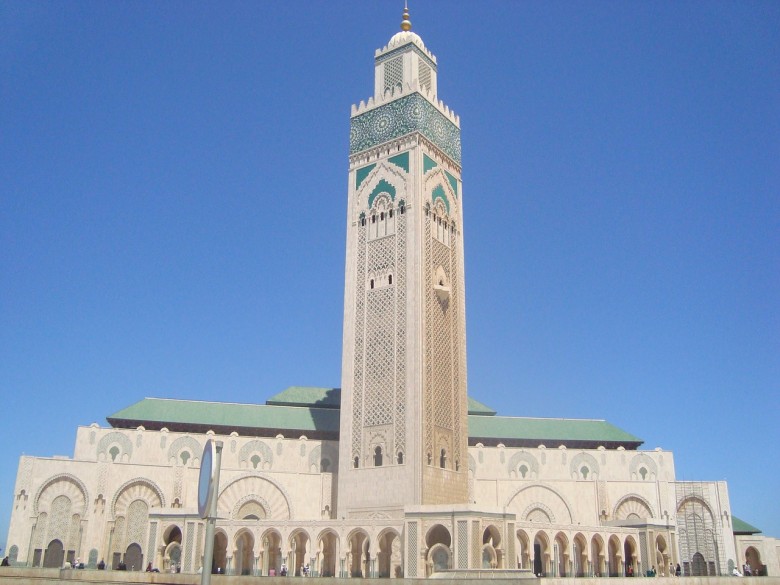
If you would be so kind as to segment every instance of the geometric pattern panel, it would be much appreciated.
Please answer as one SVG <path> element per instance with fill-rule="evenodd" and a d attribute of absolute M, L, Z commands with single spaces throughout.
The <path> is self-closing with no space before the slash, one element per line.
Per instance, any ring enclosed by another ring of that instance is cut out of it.
<path fill-rule="evenodd" d="M 403 81 L 403 56 L 399 56 L 384 63 L 384 90 L 393 90 L 402 87 Z"/>
<path fill-rule="evenodd" d="M 292 516 L 292 512 L 288 498 L 280 487 L 263 477 L 257 476 L 249 476 L 234 481 L 230 484 L 219 494 L 218 503 L 218 513 L 220 517 L 227 518 L 232 517 L 239 512 L 242 505 L 248 501 L 254 501 L 259 503 L 261 507 L 254 510 L 256 515 L 263 514 L 263 518 L 275 520 L 289 520 Z"/>
<path fill-rule="evenodd" d="M 256 453 L 260 455 L 260 460 L 262 464 L 268 463 L 267 467 L 264 465 L 255 467 L 258 469 L 269 469 L 273 462 L 273 453 L 271 449 L 264 441 L 258 440 L 253 440 L 243 445 L 239 452 L 239 463 L 244 465 L 242 466 L 249 466 L 250 457 Z"/>
<path fill-rule="evenodd" d="M 127 543 L 137 543 L 142 546 L 148 529 L 148 504 L 144 501 L 139 499 L 132 502 L 128 508 L 127 521 Z"/>
<path fill-rule="evenodd" d="M 357 244 L 355 302 L 354 364 L 353 383 L 353 409 L 351 447 L 352 458 L 362 459 L 361 454 L 363 410 L 364 361 L 365 363 L 364 339 L 365 331 L 364 324 L 366 305 L 366 293 L 364 286 L 366 275 L 366 252 L 367 226 L 358 224 Z"/>
<path fill-rule="evenodd" d="M 448 156 L 458 165 L 461 161 L 461 141 L 459 128 L 448 119 L 420 94 L 415 92 L 362 114 L 351 119 L 350 140 L 350 155 L 354 154 L 407 134 L 417 131 L 422 134 Z"/>
<path fill-rule="evenodd" d="M 396 320 L 396 356 L 395 425 L 395 452 L 406 452 L 406 342 L 406 237 L 406 221 L 407 213 L 398 214 L 397 223 L 396 275 L 397 279 L 396 294 L 397 311 Z"/>
<path fill-rule="evenodd" d="M 408 534 L 406 568 L 406 577 L 418 577 L 418 560 L 419 556 L 418 551 L 418 526 L 416 522 L 410 522 L 408 525 Z"/>
<path fill-rule="evenodd" d="M 160 488 L 145 479 L 138 479 L 130 482 L 121 487 L 114 500 L 111 510 L 114 518 L 120 516 L 128 518 L 131 504 L 139 500 L 144 501 L 148 508 L 159 508 L 163 506 Z M 141 539 L 135 542 L 142 544 Z"/>
<path fill-rule="evenodd" d="M 466 569 L 468 566 L 468 528 L 466 520 L 457 520 L 457 567 L 460 569 Z"/>
<path fill-rule="evenodd" d="M 637 495 L 632 495 L 623 498 L 616 507 L 614 514 L 614 518 L 619 520 L 632 519 L 646 519 L 653 518 L 654 516 L 649 504 L 644 499 Z"/>
<path fill-rule="evenodd" d="M 520 520 L 526 520 L 527 515 L 537 510 L 551 521 L 555 521 L 569 524 L 573 523 L 571 508 L 560 494 L 552 488 L 541 484 L 537 484 L 528 487 L 519 489 L 506 503 L 506 508 L 516 513 Z"/>

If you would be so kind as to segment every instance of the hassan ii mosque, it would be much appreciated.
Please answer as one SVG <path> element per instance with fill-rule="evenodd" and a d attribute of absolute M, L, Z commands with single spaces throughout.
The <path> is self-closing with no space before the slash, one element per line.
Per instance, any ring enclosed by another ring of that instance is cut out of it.
<path fill-rule="evenodd" d="M 203 559 L 205 524 L 197 512 L 199 465 L 208 438 L 224 442 L 214 542 L 214 571 L 238 575 L 278 575 L 284 564 L 293 575 L 308 565 L 311 576 L 425 578 L 436 572 L 523 568 L 538 575 L 571 577 L 641 575 L 653 567 L 660 576 L 679 564 L 683 575 L 726 575 L 747 562 L 765 574 L 779 574 L 779 543 L 733 516 L 725 481 L 677 481 L 672 452 L 640 449 L 643 441 L 604 420 L 527 418 L 501 415 L 467 395 L 460 119 L 437 96 L 437 59 L 414 31 L 405 9 L 400 30 L 376 53 L 373 96 L 351 109 L 350 127 L 346 254 L 341 388 L 289 387 L 258 405 L 146 398 L 107 417 L 108 426 L 79 426 L 72 458 L 21 456 L 18 466 L 6 552 L 13 566 L 58 567 L 78 559 L 91 569 L 102 559 L 110 570 L 123 562 L 129 570 L 143 570 L 149 562 L 163 571 L 197 572 Z"/>

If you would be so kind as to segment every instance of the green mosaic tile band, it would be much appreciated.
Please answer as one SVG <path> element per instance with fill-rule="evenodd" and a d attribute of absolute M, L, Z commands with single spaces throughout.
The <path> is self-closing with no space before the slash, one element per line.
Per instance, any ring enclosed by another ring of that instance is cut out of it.
<path fill-rule="evenodd" d="M 420 94 L 416 92 L 352 118 L 350 134 L 350 154 L 354 154 L 418 130 L 459 166 L 461 161 L 461 141 L 459 128 L 448 119 Z"/>

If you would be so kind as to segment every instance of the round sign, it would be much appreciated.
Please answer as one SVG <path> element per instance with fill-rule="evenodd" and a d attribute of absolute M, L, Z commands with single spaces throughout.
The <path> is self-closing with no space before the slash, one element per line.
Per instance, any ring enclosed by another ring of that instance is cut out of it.
<path fill-rule="evenodd" d="M 210 510 L 210 504 L 213 492 L 214 460 L 213 452 L 215 447 L 213 442 L 210 438 L 205 444 L 201 462 L 198 489 L 198 509 L 200 517 L 206 519 Z"/>

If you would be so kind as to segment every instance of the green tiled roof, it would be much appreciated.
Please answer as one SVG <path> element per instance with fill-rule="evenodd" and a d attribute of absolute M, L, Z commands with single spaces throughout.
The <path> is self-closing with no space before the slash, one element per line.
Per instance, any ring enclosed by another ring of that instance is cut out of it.
<path fill-rule="evenodd" d="M 334 388 L 291 386 L 266 400 L 266 405 L 308 407 L 325 408 L 340 408 L 341 388 Z M 468 414 L 493 416 L 497 412 L 480 402 L 470 397 L 468 397 Z"/>
<path fill-rule="evenodd" d="M 266 405 L 295 406 L 307 406 L 319 408 L 340 408 L 340 388 L 305 387 L 301 386 L 292 386 L 266 400 Z"/>
<path fill-rule="evenodd" d="M 493 416 L 497 414 L 496 411 L 490 408 L 484 404 L 468 396 L 468 415 L 474 415 Z"/>
<path fill-rule="evenodd" d="M 339 413 L 338 409 L 245 404 L 150 398 L 146 398 L 106 418 L 115 427 L 134 428 L 142 424 L 145 428 L 158 430 L 164 427 L 176 432 L 205 432 L 212 429 L 217 433 L 229 434 L 234 431 L 242 435 L 259 436 L 275 436 L 280 433 L 290 437 L 289 431 L 304 433 L 310 438 L 320 438 L 337 439 L 339 430 Z"/>
<path fill-rule="evenodd" d="M 338 389 L 297 387 L 291 387 L 273 397 L 264 405 L 151 398 L 146 398 L 106 418 L 116 428 L 135 428 L 141 425 L 150 430 L 158 430 L 164 427 L 175 432 L 204 432 L 211 430 L 220 434 L 229 434 L 234 431 L 242 435 L 271 437 L 281 434 L 287 437 L 296 437 L 304 433 L 309 438 L 337 440 L 339 433 L 339 411 L 337 405 Z M 496 416 L 494 411 L 479 402 L 469 399 L 469 444 L 475 444 L 537 447 L 541 443 L 552 449 L 562 444 L 569 447 L 590 448 L 598 447 L 635 449 L 642 444 L 641 440 L 602 420 L 570 419 L 546 419 Z M 322 408 L 309 406 L 309 404 L 329 404 Z"/>
<path fill-rule="evenodd" d="M 761 530 L 734 516 L 732 516 L 732 530 L 734 534 L 754 534 L 761 533 Z"/>
<path fill-rule="evenodd" d="M 607 448 L 615 448 L 622 446 L 627 449 L 636 449 L 643 441 L 603 420 L 575 419 L 553 419 L 493 416 L 469 416 L 469 444 L 480 442 L 487 445 L 502 443 L 507 446 L 520 446 L 535 447 L 542 444 L 553 449 L 562 444 L 568 447 L 595 448 L 601 445 Z"/>

